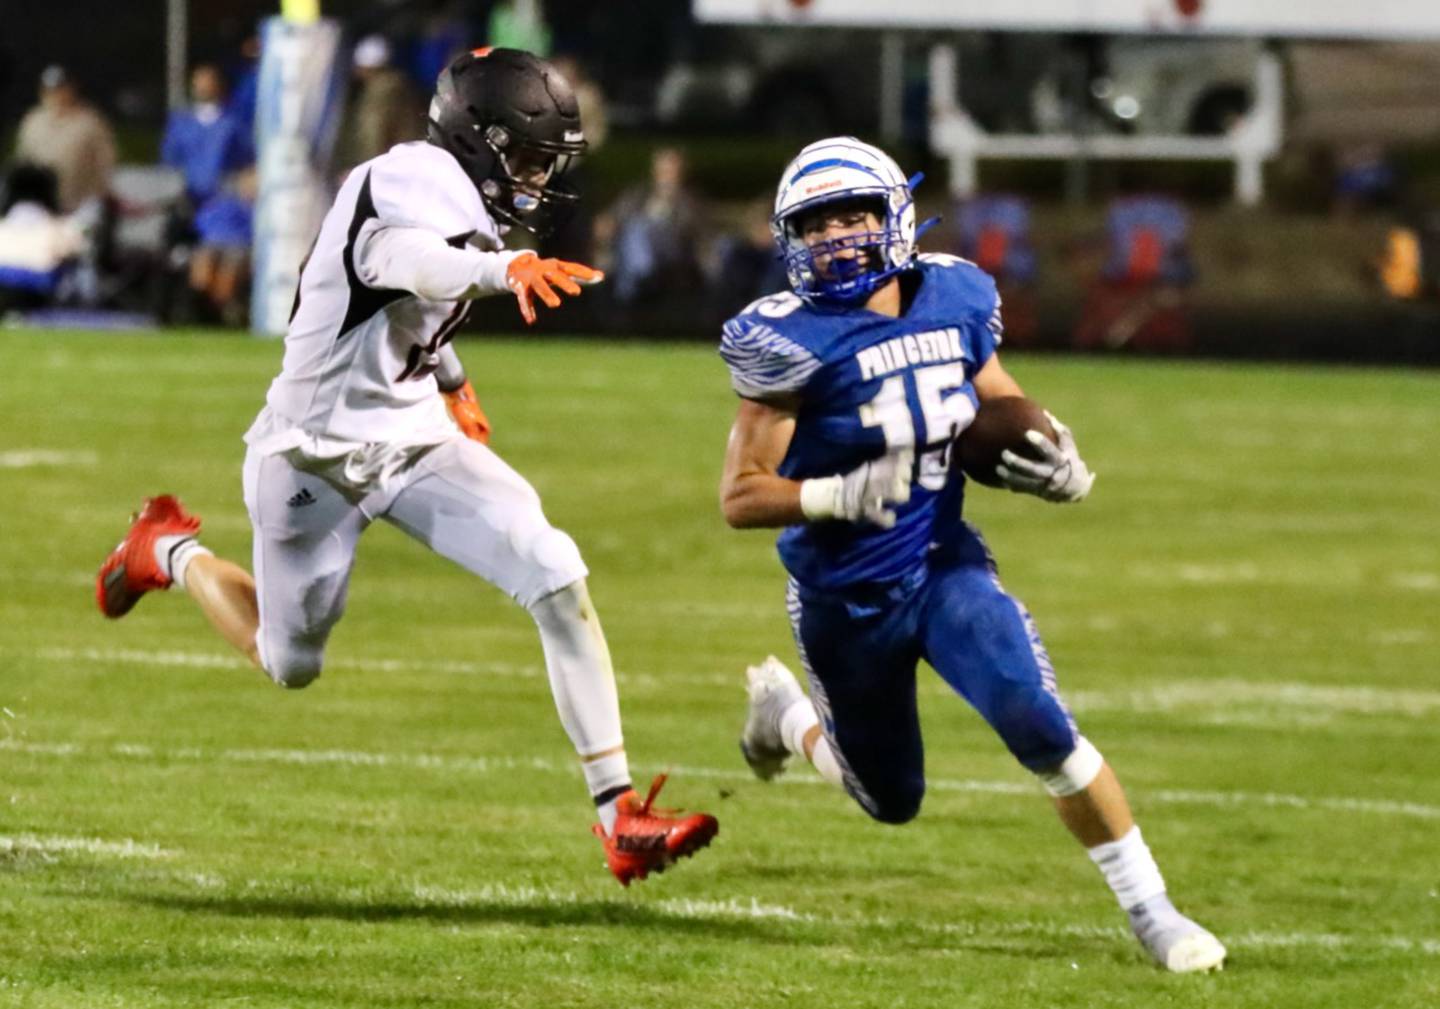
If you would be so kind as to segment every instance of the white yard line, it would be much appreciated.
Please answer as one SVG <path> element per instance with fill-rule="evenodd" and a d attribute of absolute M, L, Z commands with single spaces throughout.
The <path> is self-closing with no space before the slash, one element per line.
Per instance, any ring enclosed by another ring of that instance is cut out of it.
<path fill-rule="evenodd" d="M 1440 591 L 1440 573 L 1421 571 L 1414 572 L 1398 572 L 1390 576 L 1390 584 L 1398 588 L 1416 591 Z"/>
<path fill-rule="evenodd" d="M 1289 727 L 1326 724 L 1326 716 L 1379 715 L 1423 720 L 1440 712 L 1440 691 L 1323 685 L 1287 681 L 1259 683 L 1232 679 L 1192 679 L 1136 690 L 1061 690 L 1067 702 L 1075 712 L 1120 711 L 1146 714 L 1204 712 L 1207 724 Z M 184 668 L 250 670 L 249 663 L 233 654 L 200 651 L 55 647 L 30 653 L 44 661 L 108 665 L 115 664 Z M 335 669 L 388 673 L 434 673 L 537 680 L 546 674 L 539 664 L 487 661 L 336 657 L 331 664 Z M 675 671 L 661 673 L 619 671 L 617 681 L 633 688 L 661 688 L 669 686 L 734 687 L 740 711 L 742 676 L 717 673 Z M 921 691 L 927 696 L 951 695 L 950 689 L 931 677 L 920 677 Z"/>
<path fill-rule="evenodd" d="M 773 920 L 853 930 L 857 928 L 916 931 L 936 935 L 978 938 L 999 934 L 1053 939 L 1074 938 L 1113 940 L 1118 943 L 1134 942 L 1128 930 L 1120 925 L 1086 925 L 1030 920 L 999 922 L 933 922 L 885 917 L 835 915 L 762 902 L 751 895 L 718 900 L 673 898 L 631 900 L 615 896 L 491 882 L 477 888 L 451 888 L 418 883 L 411 888 L 412 897 L 422 902 L 453 908 L 493 904 L 518 908 L 570 907 L 599 903 L 620 908 L 649 908 L 669 916 L 688 919 Z M 1440 939 L 1363 934 L 1250 931 L 1221 937 L 1232 950 L 1252 948 L 1310 948 L 1337 951 L 1379 949 L 1431 956 L 1440 955 Z M 254 881 L 243 885 L 247 890 L 264 889 L 265 883 Z M 356 899 L 369 899 L 373 894 L 356 892 Z M 816 907 L 824 907 L 824 900 L 817 900 Z"/>
<path fill-rule="evenodd" d="M 70 648 L 45 648 L 32 653 L 36 658 L 46 661 L 108 665 L 113 664 L 206 669 L 252 669 L 250 663 L 238 656 L 224 653 L 169 650 Z M 437 673 L 525 679 L 543 678 L 546 674 L 541 665 L 496 661 L 482 661 L 336 657 L 329 661 L 327 668 L 387 673 Z M 636 687 L 693 686 L 734 686 L 738 698 L 742 697 L 743 677 L 715 674 L 623 672 L 616 673 L 618 682 Z"/>
<path fill-rule="evenodd" d="M 0 451 L 0 469 L 27 469 L 41 467 L 92 466 L 98 464 L 98 455 L 91 451 L 68 451 L 36 449 Z"/>
<path fill-rule="evenodd" d="M 115 756 L 146 760 L 377 767 L 394 767 L 481 774 L 526 770 L 573 775 L 579 774 L 573 762 L 540 757 L 484 756 L 467 757 L 437 754 L 339 750 L 267 749 L 233 749 L 211 750 L 193 747 L 166 749 L 141 744 L 117 743 L 96 747 L 70 744 L 32 743 L 24 740 L 0 739 L 0 751 L 67 757 Z M 1221 807 L 1252 806 L 1355 813 L 1426 820 L 1440 820 L 1440 807 L 1421 803 L 1324 796 L 1311 797 L 1289 794 L 1167 789 L 1135 790 L 1153 802 Z M 1040 797 L 1039 784 L 1022 781 L 931 778 L 926 783 L 931 791 Z M 672 765 L 635 765 L 646 772 L 665 770 L 679 777 L 744 782 L 752 779 L 746 769 Z M 802 771 L 778 782 L 781 787 L 825 785 L 820 778 Z"/>
<path fill-rule="evenodd" d="M 38 658 L 47 661 L 137 665 L 210 669 L 230 669 L 251 670 L 251 664 L 239 656 L 221 653 L 167 650 L 71 648 L 45 648 L 35 653 Z M 439 672 L 525 678 L 534 678 L 544 675 L 541 666 L 502 662 L 438 661 L 393 659 L 337 659 L 332 664 L 339 667 L 381 672 Z"/>
<path fill-rule="evenodd" d="M 1219 679 L 1181 681 L 1141 690 L 1119 691 L 1075 691 L 1064 694 L 1075 711 L 1116 710 L 1149 713 L 1199 708 L 1231 709 L 1237 703 L 1295 709 L 1317 709 L 1335 713 L 1379 714 L 1418 717 L 1426 717 L 1440 711 L 1440 691 L 1316 685 L 1297 682 L 1253 682 L 1238 680 Z"/>
<path fill-rule="evenodd" d="M 109 841 L 96 838 L 78 837 L 45 836 L 26 833 L 18 835 L 0 835 L 0 857 L 31 854 L 49 855 L 78 852 L 86 854 L 126 858 L 159 859 L 173 857 L 176 853 L 153 844 L 128 839 Z"/>
<path fill-rule="evenodd" d="M 601 903 L 619 906 L 634 906 L 609 895 L 583 894 L 529 886 L 494 883 L 471 889 L 459 889 L 418 884 L 413 887 L 412 895 L 419 900 L 448 907 L 463 907 L 478 904 L 499 904 L 518 907 L 549 906 L 571 906 L 588 903 Z M 720 900 L 685 898 L 669 898 L 645 902 L 644 906 L 658 909 L 669 915 L 686 918 L 720 918 L 812 920 L 810 916 L 781 905 L 764 904 L 752 897 Z"/>

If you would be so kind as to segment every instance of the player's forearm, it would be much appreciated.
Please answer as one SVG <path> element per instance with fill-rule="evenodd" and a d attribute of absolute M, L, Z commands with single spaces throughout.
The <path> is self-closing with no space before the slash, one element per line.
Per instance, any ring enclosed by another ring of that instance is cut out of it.
<path fill-rule="evenodd" d="M 408 291 L 424 299 L 438 301 L 464 300 L 507 292 L 506 269 L 519 252 L 484 252 L 469 248 L 453 248 L 436 234 L 413 228 L 382 228 L 363 236 L 355 251 L 357 276 L 371 288 Z"/>
<path fill-rule="evenodd" d="M 972 379 L 977 396 L 982 402 L 986 400 L 1007 397 L 1024 396 L 1023 390 L 1016 381 L 1001 365 L 998 353 L 992 356 Z"/>
<path fill-rule="evenodd" d="M 727 524 L 734 528 L 776 528 L 804 523 L 808 520 L 801 504 L 801 482 L 771 474 L 755 473 L 726 479 L 721 487 L 721 507 Z"/>
<path fill-rule="evenodd" d="M 459 389 L 465 382 L 467 377 L 464 367 L 452 345 L 446 344 L 438 352 L 439 363 L 434 373 L 439 389 L 443 392 L 449 392 Z"/>

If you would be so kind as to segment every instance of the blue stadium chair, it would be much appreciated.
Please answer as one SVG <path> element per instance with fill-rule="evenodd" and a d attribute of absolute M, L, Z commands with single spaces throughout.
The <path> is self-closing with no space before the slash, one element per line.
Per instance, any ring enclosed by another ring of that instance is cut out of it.
<path fill-rule="evenodd" d="M 1031 241 L 1031 217 L 1028 203 L 1020 197 L 1011 195 L 981 195 L 968 200 L 959 208 L 958 221 L 959 254 L 974 262 L 1001 283 L 1009 285 L 1028 285 L 1035 281 L 1037 274 L 1037 260 Z"/>
<path fill-rule="evenodd" d="M 1195 273 L 1189 250 L 1190 223 L 1188 214 L 1179 201 L 1168 197 L 1150 195 L 1118 199 L 1112 202 L 1107 214 L 1107 259 L 1102 272 L 1105 279 L 1114 283 L 1186 285 L 1193 281 Z"/>
<path fill-rule="evenodd" d="M 1023 347 L 1038 342 L 1038 312 L 1033 288 L 1038 276 L 1038 261 L 1032 242 L 1030 205 L 1024 198 L 1005 194 L 987 194 L 970 198 L 959 207 L 957 228 L 958 254 L 979 266 L 995 279 L 1002 302 L 1006 344 L 1012 347 Z"/>
<path fill-rule="evenodd" d="M 1106 219 L 1106 258 L 1098 279 L 1090 285 L 1072 343 L 1079 349 L 1127 349 L 1158 353 L 1181 353 L 1190 349 L 1194 339 L 1184 290 L 1194 281 L 1196 273 L 1189 248 L 1190 218 L 1181 202 L 1165 196 L 1148 195 L 1116 199 L 1110 205 Z"/>

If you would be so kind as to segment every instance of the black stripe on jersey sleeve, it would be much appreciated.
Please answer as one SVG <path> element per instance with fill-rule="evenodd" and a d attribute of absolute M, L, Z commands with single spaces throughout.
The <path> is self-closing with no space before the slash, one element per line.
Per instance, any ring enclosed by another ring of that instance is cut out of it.
<path fill-rule="evenodd" d="M 355 245 L 362 227 L 367 220 L 379 218 L 371 193 L 371 177 L 368 170 L 357 199 L 355 212 L 347 234 L 347 242 L 343 252 L 343 265 L 349 289 L 349 298 L 346 312 L 336 339 L 341 339 L 396 300 L 411 295 L 409 291 L 389 289 L 376 289 L 365 286 L 358 277 L 354 263 Z"/>

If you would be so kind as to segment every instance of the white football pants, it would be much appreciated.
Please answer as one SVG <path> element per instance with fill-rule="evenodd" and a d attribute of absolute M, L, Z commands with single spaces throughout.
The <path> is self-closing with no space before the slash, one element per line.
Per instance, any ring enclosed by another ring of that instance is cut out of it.
<path fill-rule="evenodd" d="M 585 577 L 588 572 L 572 539 L 546 521 L 538 495 L 526 480 L 488 447 L 458 436 L 434 446 L 372 446 L 357 465 L 358 452 L 333 460 L 310 460 L 296 453 L 264 454 L 250 449 L 244 463 L 244 497 L 254 531 L 253 564 L 260 616 L 257 645 L 264 669 L 281 686 L 302 687 L 320 674 L 327 637 L 343 612 L 358 539 L 372 521 L 383 518 L 438 553 L 500 588 L 525 607 Z"/>

